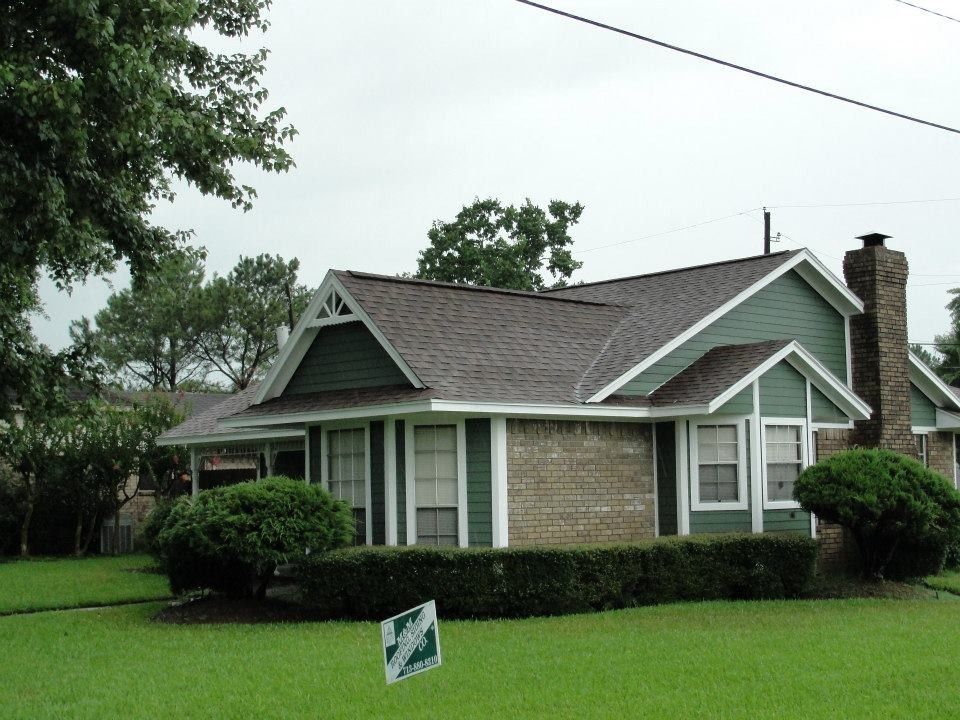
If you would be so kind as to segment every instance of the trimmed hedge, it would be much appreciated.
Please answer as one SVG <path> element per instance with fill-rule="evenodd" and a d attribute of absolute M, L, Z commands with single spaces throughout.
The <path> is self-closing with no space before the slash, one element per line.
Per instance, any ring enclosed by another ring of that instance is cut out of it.
<path fill-rule="evenodd" d="M 687 600 L 794 598 L 806 589 L 814 573 L 817 543 L 806 537 L 782 535 L 726 535 L 663 539 L 634 544 L 493 549 L 467 549 L 423 547 L 355 548 L 310 556 L 298 566 L 304 602 L 321 615 L 333 618 L 382 619 L 434 598 L 441 616 L 452 618 L 498 618 L 565 614 Z"/>

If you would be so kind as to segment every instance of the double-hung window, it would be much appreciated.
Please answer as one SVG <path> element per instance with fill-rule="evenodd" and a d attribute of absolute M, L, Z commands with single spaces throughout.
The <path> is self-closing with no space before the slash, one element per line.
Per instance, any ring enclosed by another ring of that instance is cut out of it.
<path fill-rule="evenodd" d="M 692 510 L 716 510 L 747 509 L 744 435 L 744 423 L 739 421 L 694 424 L 692 428 L 694 436 L 691 459 L 695 477 L 692 489 Z"/>
<path fill-rule="evenodd" d="M 785 420 L 766 420 L 763 429 L 764 467 L 764 499 L 766 507 L 798 508 L 793 496 L 794 483 L 805 466 L 805 445 L 803 421 Z"/>
<path fill-rule="evenodd" d="M 416 524 L 417 544 L 440 545 L 458 545 L 458 480 L 457 425 L 429 425 L 414 427 Z"/>
<path fill-rule="evenodd" d="M 355 529 L 354 544 L 361 545 L 366 543 L 366 445 L 365 430 L 362 428 L 329 430 L 327 435 L 328 449 L 328 480 L 329 490 L 334 497 L 352 506 Z"/>

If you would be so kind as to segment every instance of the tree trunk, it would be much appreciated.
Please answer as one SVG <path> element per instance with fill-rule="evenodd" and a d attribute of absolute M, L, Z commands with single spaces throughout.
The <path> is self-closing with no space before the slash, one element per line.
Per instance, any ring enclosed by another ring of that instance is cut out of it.
<path fill-rule="evenodd" d="M 113 555 L 120 555 L 120 539 L 121 535 L 120 528 L 120 509 L 118 508 L 115 513 L 114 517 L 113 540 Z"/>
<path fill-rule="evenodd" d="M 83 523 L 83 510 L 78 508 L 76 515 L 76 519 L 74 539 L 74 555 L 79 557 L 81 554 L 81 547 Z"/>
<path fill-rule="evenodd" d="M 33 497 L 30 497 L 27 502 L 25 515 L 20 528 L 20 555 L 25 558 L 29 556 L 29 530 L 34 510 L 35 501 Z"/>
<path fill-rule="evenodd" d="M 98 513 L 95 512 L 91 520 L 90 526 L 89 526 L 81 548 L 81 554 L 86 555 L 89 549 L 95 531 Z"/>

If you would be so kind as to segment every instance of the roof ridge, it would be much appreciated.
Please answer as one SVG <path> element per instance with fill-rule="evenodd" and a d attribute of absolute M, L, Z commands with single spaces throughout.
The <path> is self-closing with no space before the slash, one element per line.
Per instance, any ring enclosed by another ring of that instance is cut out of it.
<path fill-rule="evenodd" d="M 538 292 L 542 294 L 592 286 L 658 276 L 718 266 L 758 260 L 765 258 L 783 255 L 791 255 L 802 252 L 804 248 L 793 250 L 787 250 L 727 260 L 717 261 L 695 265 L 615 278 L 613 278 L 557 288 L 551 288 Z"/>
<path fill-rule="evenodd" d="M 616 308 L 622 308 L 627 307 L 620 304 L 575 298 L 546 296 L 544 291 L 526 291 L 488 286 L 429 280 L 419 278 L 395 276 L 351 270 L 333 270 L 337 274 L 347 274 L 354 277 L 371 279 L 404 284 L 415 284 L 463 290 L 486 292 L 495 294 L 512 295 L 534 299 L 577 303 L 578 304 Z"/>

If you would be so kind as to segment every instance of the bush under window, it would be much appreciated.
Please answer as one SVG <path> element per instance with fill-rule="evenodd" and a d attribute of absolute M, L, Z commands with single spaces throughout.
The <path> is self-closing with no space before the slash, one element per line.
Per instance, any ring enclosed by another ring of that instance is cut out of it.
<path fill-rule="evenodd" d="M 234 596 L 256 595 L 262 599 L 278 565 L 302 560 L 308 551 L 316 553 L 349 545 L 353 536 L 353 523 L 349 507 L 318 486 L 283 477 L 273 477 L 254 482 L 249 482 L 203 491 L 195 498 L 182 498 L 174 504 L 158 536 L 161 562 L 170 580 L 171 589 L 178 593 L 195 589 L 210 589 Z"/>

